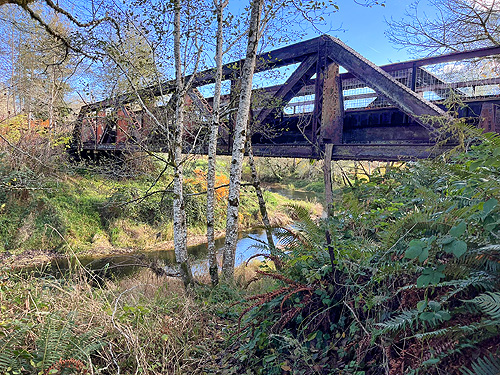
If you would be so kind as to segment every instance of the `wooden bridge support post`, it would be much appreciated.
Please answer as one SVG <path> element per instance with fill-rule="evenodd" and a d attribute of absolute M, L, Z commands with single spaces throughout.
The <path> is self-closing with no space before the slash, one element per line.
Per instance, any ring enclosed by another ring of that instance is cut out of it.
<path fill-rule="evenodd" d="M 332 174 L 332 168 L 331 168 L 333 148 L 333 144 L 330 143 L 325 145 L 324 168 L 325 197 L 325 209 L 329 218 L 332 210 L 333 200 Z"/>
<path fill-rule="evenodd" d="M 331 143 L 325 144 L 324 170 L 325 192 L 325 207 L 326 205 L 327 218 L 330 218 L 333 213 L 333 197 L 331 165 L 332 160 L 333 144 Z M 335 248 L 332 242 L 332 237 L 327 223 L 327 228 L 325 233 L 327 246 L 329 254 L 332 269 L 336 282 L 338 276 L 336 270 Z"/>

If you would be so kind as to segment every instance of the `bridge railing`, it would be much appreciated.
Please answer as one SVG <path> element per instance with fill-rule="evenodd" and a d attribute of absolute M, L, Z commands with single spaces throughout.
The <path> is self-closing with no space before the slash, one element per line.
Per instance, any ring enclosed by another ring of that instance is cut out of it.
<path fill-rule="evenodd" d="M 404 85 L 412 89 L 426 99 L 435 102 L 441 102 L 447 99 L 452 95 L 466 102 L 469 101 L 486 99 L 500 96 L 500 56 L 496 55 L 486 58 L 461 60 L 420 66 L 416 68 L 411 67 L 387 72 Z M 345 111 L 393 107 L 391 101 L 370 88 L 356 77 L 345 78 L 341 76 L 344 106 Z M 284 115 L 293 115 L 309 113 L 314 110 L 314 85 L 309 85 L 299 92 L 297 96 L 290 101 L 284 110 Z"/>

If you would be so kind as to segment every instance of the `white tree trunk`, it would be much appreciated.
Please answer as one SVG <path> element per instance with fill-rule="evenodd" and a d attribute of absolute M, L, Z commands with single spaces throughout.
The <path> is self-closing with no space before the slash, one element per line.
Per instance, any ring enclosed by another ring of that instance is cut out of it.
<path fill-rule="evenodd" d="M 217 257 L 214 234 L 215 217 L 214 213 L 215 207 L 215 189 L 217 138 L 218 136 L 220 117 L 220 107 L 222 76 L 223 35 L 223 16 L 224 8 L 228 5 L 228 0 L 214 0 L 217 16 L 216 51 L 216 76 L 213 103 L 213 110 L 210 129 L 210 133 L 208 153 L 207 190 L 207 238 L 208 250 L 209 272 L 211 279 L 212 285 L 218 284 L 218 268 Z"/>
<path fill-rule="evenodd" d="M 222 271 L 224 279 L 227 281 L 233 280 L 236 246 L 238 235 L 238 219 L 241 175 L 243 162 L 247 128 L 252 90 L 252 83 L 256 60 L 257 51 L 260 34 L 259 36 L 260 19 L 263 6 L 264 0 L 252 0 L 251 7 L 251 13 L 246 56 L 241 75 L 241 92 L 234 133 L 234 137 L 232 159 L 230 171 L 230 182 L 228 196 L 228 203 L 226 225 L 226 237 L 224 249 Z"/>
<path fill-rule="evenodd" d="M 180 269 L 180 272 L 186 287 L 193 282 L 192 274 L 187 252 L 187 231 L 185 205 L 183 191 L 183 168 L 182 147 L 184 112 L 184 87 L 180 47 L 181 42 L 180 39 L 180 15 L 181 11 L 180 0 L 175 0 L 174 5 L 174 53 L 175 65 L 176 87 L 176 103 L 174 123 L 174 143 L 173 147 L 174 181 L 173 219 L 174 233 L 174 246 L 176 261 Z"/>

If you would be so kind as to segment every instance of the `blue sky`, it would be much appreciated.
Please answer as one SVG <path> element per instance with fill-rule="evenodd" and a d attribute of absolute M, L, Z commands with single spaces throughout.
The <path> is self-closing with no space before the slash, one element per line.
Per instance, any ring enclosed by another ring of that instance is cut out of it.
<path fill-rule="evenodd" d="M 404 15 L 406 10 L 414 0 L 385 0 L 385 7 L 378 5 L 367 7 L 358 4 L 353 0 L 337 0 L 339 8 L 338 12 L 332 13 L 325 21 L 325 25 L 319 26 L 319 32 L 311 27 L 304 39 L 313 38 L 324 32 L 340 39 L 368 59 L 378 65 L 388 64 L 394 62 L 405 61 L 416 58 L 400 47 L 392 44 L 384 34 L 389 27 L 385 21 L 393 18 L 399 21 Z M 275 80 L 266 78 L 266 72 L 256 74 L 254 78 L 254 87 L 260 87 L 275 84 L 280 84 L 297 66 L 292 66 L 287 68 L 281 68 L 284 76 Z M 230 0 L 229 9 L 234 14 L 243 14 L 250 0 Z M 426 10 L 428 15 L 432 16 L 432 9 L 428 5 L 426 0 L 422 0 L 418 10 Z M 227 93 L 230 87 L 223 87 L 223 93 Z M 277 48 L 280 46 L 269 48 L 263 47 L 264 51 Z M 207 85 L 207 92 L 212 90 L 212 85 Z"/>
<path fill-rule="evenodd" d="M 415 57 L 408 54 L 406 50 L 398 50 L 400 47 L 392 45 L 384 33 L 388 28 L 385 19 L 390 20 L 392 18 L 399 20 L 404 16 L 405 11 L 414 0 L 385 0 L 385 7 L 378 5 L 370 7 L 365 7 L 358 4 L 353 0 L 336 0 L 339 7 L 338 12 L 331 14 L 326 20 L 326 25 L 319 27 L 323 33 L 328 33 L 340 39 L 373 62 L 379 65 L 387 64 L 392 62 L 405 61 Z M 239 4 L 233 0 L 230 7 L 233 12 L 239 8 L 242 10 L 248 4 L 248 0 L 240 0 Z M 419 6 L 419 11 L 425 11 L 430 16 L 432 16 L 433 10 L 428 4 L 426 0 L 422 0 Z M 318 36 L 318 32 L 310 30 L 307 38 L 312 38 Z"/>
<path fill-rule="evenodd" d="M 391 44 L 385 34 L 388 27 L 385 20 L 400 19 L 404 16 L 405 11 L 414 0 L 385 0 L 385 6 L 375 5 L 371 7 L 360 6 L 353 0 L 336 0 L 339 7 L 338 12 L 330 14 L 325 21 L 325 25 L 318 26 L 321 32 L 311 28 L 307 31 L 308 35 L 304 39 L 313 38 L 322 33 L 327 33 L 340 39 L 368 59 L 378 65 L 383 65 L 393 62 L 404 61 L 417 57 L 409 55 L 407 51 Z M 242 14 L 248 6 L 250 0 L 230 0 L 229 9 L 234 14 Z M 422 0 L 419 9 L 424 10 L 432 16 L 432 8 L 428 7 L 427 0 Z M 262 84 L 256 76 L 256 85 Z M 278 48 L 278 45 L 271 48 L 263 48 L 267 50 Z"/>
<path fill-rule="evenodd" d="M 328 18 L 332 29 L 342 27 L 342 31 L 335 31 L 333 36 L 337 37 L 370 60 L 379 65 L 400 61 L 404 61 L 413 58 L 404 50 L 397 50 L 395 46 L 389 42 L 387 38 L 384 34 L 388 27 L 385 20 L 393 18 L 398 19 L 402 18 L 406 9 L 412 1 L 404 0 L 386 0 L 385 7 L 379 6 L 374 6 L 370 8 L 364 7 L 357 4 L 352 0 L 339 1 L 339 11 Z M 421 6 L 425 5 L 427 10 L 429 9 L 425 1 L 422 1 Z"/>

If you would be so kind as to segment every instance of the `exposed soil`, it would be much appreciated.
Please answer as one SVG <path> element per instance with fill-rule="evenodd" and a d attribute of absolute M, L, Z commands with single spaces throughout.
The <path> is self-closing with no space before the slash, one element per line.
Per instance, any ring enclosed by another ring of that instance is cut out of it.
<path fill-rule="evenodd" d="M 63 258 L 72 254 L 61 254 L 54 250 L 26 250 L 18 254 L 13 254 L 9 252 L 4 252 L 0 253 L 0 268 L 22 268 L 40 265 L 47 263 L 59 258 Z M 145 248 L 121 248 L 110 246 L 96 246 L 86 251 L 78 252 L 78 257 L 83 257 L 87 256 L 94 257 L 103 257 L 111 255 L 117 255 L 130 254 L 138 252 L 159 251 L 174 250 L 174 240 L 154 243 Z M 206 242 L 206 235 L 188 235 L 187 246 L 191 246 L 200 245 Z M 214 237 L 219 238 L 224 236 L 224 231 L 217 231 Z"/>

